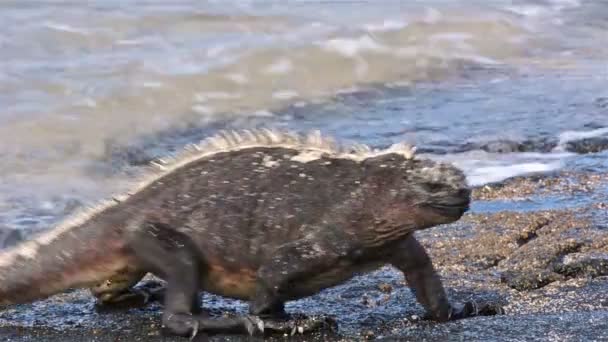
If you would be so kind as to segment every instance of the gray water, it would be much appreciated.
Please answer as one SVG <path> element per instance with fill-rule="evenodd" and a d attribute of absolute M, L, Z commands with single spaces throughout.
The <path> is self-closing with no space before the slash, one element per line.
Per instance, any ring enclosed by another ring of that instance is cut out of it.
<path fill-rule="evenodd" d="M 605 154 L 588 153 L 589 147 L 601 149 L 608 141 L 608 1 L 576 0 L 526 1 L 474 1 L 452 0 L 412 1 L 343 1 L 175 1 L 168 4 L 150 1 L 3 1 L 0 9 L 0 227 L 30 230 L 45 229 L 77 208 L 102 199 L 129 186 L 132 173 L 152 158 L 169 154 L 222 128 L 273 126 L 299 130 L 317 129 L 344 139 L 382 146 L 399 141 L 415 143 L 423 156 L 454 162 L 465 170 L 472 185 L 482 185 L 522 174 L 551 172 L 567 168 L 588 172 L 606 172 Z"/>

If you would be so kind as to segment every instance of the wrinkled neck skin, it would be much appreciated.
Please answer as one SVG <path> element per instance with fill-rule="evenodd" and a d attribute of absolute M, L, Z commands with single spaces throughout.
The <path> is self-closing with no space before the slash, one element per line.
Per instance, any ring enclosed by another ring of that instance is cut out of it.
<path fill-rule="evenodd" d="M 392 182 L 389 177 L 380 178 L 376 176 L 367 178 L 363 186 L 363 204 L 358 212 L 362 213 L 367 212 L 371 217 L 367 221 L 367 228 L 362 227 L 361 229 L 372 229 L 367 233 L 370 245 L 378 245 L 399 240 L 416 231 L 431 228 L 439 225 L 452 223 L 460 219 L 465 211 L 458 208 L 442 209 L 437 209 L 429 206 L 429 204 L 438 204 L 444 201 L 448 204 L 455 203 L 459 206 L 463 203 L 468 203 L 468 198 L 465 193 L 459 194 L 454 194 L 447 192 L 438 195 L 438 199 L 427 192 L 423 186 L 409 183 L 405 189 L 399 182 Z M 364 220 L 358 220 L 363 225 Z"/>
<path fill-rule="evenodd" d="M 25 303 L 44 298 L 71 288 L 80 288 L 106 279 L 116 272 L 130 263 L 133 258 L 125 247 L 125 241 L 119 229 L 112 229 L 100 223 L 86 223 L 67 229 L 54 229 L 8 250 L 0 252 L 0 306 Z"/>

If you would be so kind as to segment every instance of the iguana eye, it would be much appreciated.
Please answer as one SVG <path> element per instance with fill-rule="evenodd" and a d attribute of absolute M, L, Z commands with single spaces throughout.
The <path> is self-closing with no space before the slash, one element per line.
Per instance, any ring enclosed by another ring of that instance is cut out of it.
<path fill-rule="evenodd" d="M 439 183 L 425 183 L 424 185 L 426 189 L 430 192 L 434 192 L 439 190 L 442 189 L 443 185 Z"/>

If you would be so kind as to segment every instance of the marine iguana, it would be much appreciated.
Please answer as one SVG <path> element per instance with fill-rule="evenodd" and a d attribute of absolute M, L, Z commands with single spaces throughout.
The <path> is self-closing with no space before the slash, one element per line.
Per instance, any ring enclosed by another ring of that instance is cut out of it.
<path fill-rule="evenodd" d="M 364 145 L 341 145 L 317 132 L 303 135 L 263 129 L 222 132 L 186 149 L 171 160 L 156 160 L 153 171 L 128 194 L 114 198 L 69 219 L 41 235 L 0 254 L 0 306 L 36 301 L 71 288 L 90 288 L 101 303 L 118 302 L 135 294 L 131 289 L 148 271 L 167 281 L 162 320 L 164 331 L 181 336 L 194 336 L 198 331 L 206 333 L 258 333 L 275 320 L 285 316 L 284 302 L 316 294 L 321 290 L 344 282 L 359 273 L 373 270 L 388 263 L 403 272 L 417 299 L 432 319 L 443 321 L 470 316 L 471 311 L 451 305 L 428 255 L 412 235 L 415 231 L 456 221 L 469 209 L 470 193 L 463 173 L 456 167 L 414 157 L 414 149 L 402 143 L 382 150 L 374 150 Z M 249 301 L 249 315 L 230 318 L 210 318 L 200 314 L 197 296 L 199 290 Z"/>

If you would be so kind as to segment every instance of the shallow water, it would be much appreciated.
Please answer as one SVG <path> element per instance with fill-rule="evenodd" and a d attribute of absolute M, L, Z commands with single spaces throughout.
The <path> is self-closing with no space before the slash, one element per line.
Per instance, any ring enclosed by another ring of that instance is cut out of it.
<path fill-rule="evenodd" d="M 608 68 L 604 60 L 608 54 L 608 4 L 595 1 L 471 1 L 443 0 L 404 2 L 400 1 L 320 2 L 179 1 L 170 3 L 101 1 L 89 2 L 2 2 L 0 11 L 0 108 L 0 226 L 21 229 L 44 229 L 83 204 L 93 203 L 129 185 L 129 172 L 153 158 L 171 152 L 225 127 L 278 126 L 297 130 L 320 129 L 337 137 L 380 146 L 403 140 L 415 143 L 424 156 L 451 161 L 464 168 L 472 185 L 480 185 L 531 172 L 539 173 L 594 164 L 592 172 L 606 171 L 607 163 L 594 161 L 594 154 L 582 154 L 571 144 L 591 139 L 590 146 L 603 146 L 608 138 Z"/>

